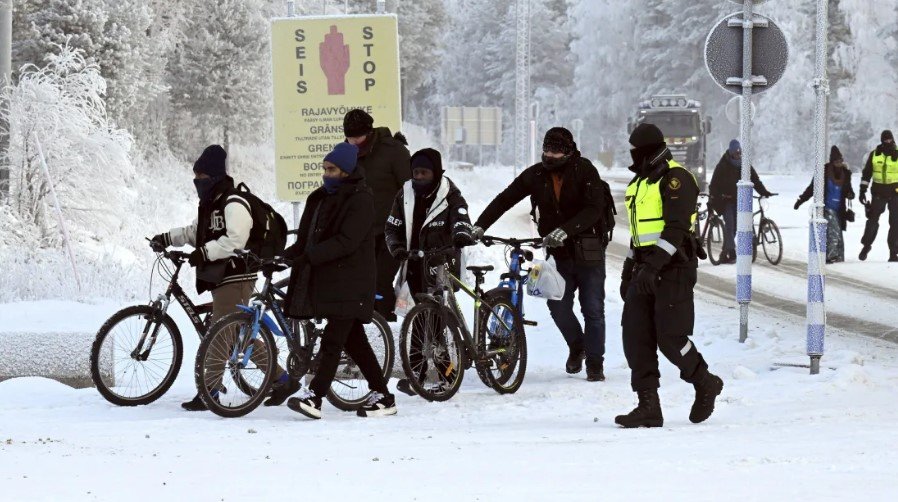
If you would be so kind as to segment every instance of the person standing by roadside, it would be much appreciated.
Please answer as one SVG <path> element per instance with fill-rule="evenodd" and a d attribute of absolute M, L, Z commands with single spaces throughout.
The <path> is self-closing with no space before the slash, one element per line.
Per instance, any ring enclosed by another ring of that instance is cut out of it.
<path fill-rule="evenodd" d="M 851 184 L 851 173 L 846 164 L 838 147 L 834 145 L 831 149 L 830 162 L 825 165 L 824 172 L 824 212 L 827 223 L 827 242 L 826 263 L 844 262 L 844 244 L 843 233 L 847 227 L 848 217 L 847 200 L 853 200 L 855 196 Z M 796 210 L 805 202 L 813 197 L 813 179 L 808 187 L 798 198 L 794 206 Z"/>
<path fill-rule="evenodd" d="M 865 230 L 862 239 L 862 249 L 859 256 L 860 261 L 866 260 L 878 233 L 880 217 L 887 208 L 889 212 L 889 229 L 887 240 L 890 255 L 888 262 L 898 262 L 898 151 L 893 134 L 890 130 L 884 130 L 881 135 L 881 144 L 869 155 L 861 176 L 859 201 L 866 207 L 867 220 Z M 871 187 L 872 200 L 868 201 L 866 193 L 871 182 Z"/>

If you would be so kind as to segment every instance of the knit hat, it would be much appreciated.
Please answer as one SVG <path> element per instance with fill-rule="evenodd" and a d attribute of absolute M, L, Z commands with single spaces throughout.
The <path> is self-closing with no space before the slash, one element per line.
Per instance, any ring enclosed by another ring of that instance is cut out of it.
<path fill-rule="evenodd" d="M 366 135 L 372 131 L 374 120 L 372 116 L 360 109 L 352 109 L 344 117 L 343 125 L 345 138 L 357 137 Z"/>
<path fill-rule="evenodd" d="M 568 129 L 561 127 L 553 127 L 546 132 L 543 144 L 543 152 L 561 153 L 567 155 L 576 151 L 576 144 L 572 134 Z"/>
<path fill-rule="evenodd" d="M 438 151 L 430 148 L 425 148 L 412 155 L 410 162 L 411 169 L 420 168 L 428 169 L 434 172 L 435 177 L 439 177 L 443 174 L 444 170 L 442 166 L 441 155 Z"/>
<path fill-rule="evenodd" d="M 356 170 L 358 153 L 358 147 L 349 143 L 343 142 L 336 144 L 332 151 L 325 156 L 324 161 L 329 162 L 335 165 L 341 170 L 348 174 L 352 174 Z"/>
<path fill-rule="evenodd" d="M 741 152 L 741 144 L 738 140 L 734 139 L 729 143 L 728 152 L 731 155 L 735 155 L 737 152 Z"/>
<path fill-rule="evenodd" d="M 647 123 L 641 123 L 633 131 L 629 139 L 630 144 L 633 148 L 650 147 L 662 147 L 665 143 L 663 134 L 659 128 L 653 124 Z"/>
<path fill-rule="evenodd" d="M 885 143 L 887 140 L 891 140 L 893 143 L 895 139 L 891 130 L 884 130 L 881 134 L 881 143 Z"/>
<path fill-rule="evenodd" d="M 201 174 L 205 174 L 213 178 L 223 177 L 227 175 L 225 161 L 227 157 L 226 151 L 219 145 L 209 145 L 202 153 L 194 164 L 193 168 L 194 172 Z"/>
<path fill-rule="evenodd" d="M 837 146 L 833 145 L 831 148 L 830 156 L 829 158 L 831 163 L 835 163 L 837 161 L 845 160 L 844 159 L 840 151 Z"/>

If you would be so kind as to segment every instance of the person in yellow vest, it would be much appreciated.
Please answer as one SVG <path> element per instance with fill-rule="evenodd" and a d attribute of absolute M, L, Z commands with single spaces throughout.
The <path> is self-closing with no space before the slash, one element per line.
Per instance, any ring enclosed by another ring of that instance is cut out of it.
<path fill-rule="evenodd" d="M 859 256 L 860 261 L 866 260 L 879 229 L 879 218 L 888 206 L 889 214 L 889 229 L 887 240 L 890 254 L 889 262 L 898 262 L 898 151 L 893 134 L 890 130 L 884 130 L 881 135 L 881 143 L 869 156 L 862 172 L 859 201 L 866 206 L 867 220 L 865 230 L 861 242 L 863 246 Z M 872 200 L 868 201 L 866 193 L 872 180 Z"/>
<path fill-rule="evenodd" d="M 703 422 L 712 414 L 716 397 L 722 392 L 723 380 L 709 372 L 708 365 L 689 338 L 693 332 L 695 315 L 693 297 L 697 276 L 697 259 L 705 254 L 692 233 L 699 187 L 693 175 L 674 160 L 659 128 L 652 124 L 639 124 L 630 137 L 633 164 L 630 168 L 636 175 L 627 187 L 625 199 L 631 237 L 630 249 L 622 271 L 620 294 L 625 303 L 622 318 L 622 336 L 625 355 L 631 370 L 631 386 L 638 397 L 638 406 L 628 414 L 617 416 L 614 422 L 623 427 L 662 427 L 663 419 L 658 393 L 660 378 L 657 350 L 678 367 L 682 379 L 694 385 L 696 395 L 689 417 L 693 423 Z"/>

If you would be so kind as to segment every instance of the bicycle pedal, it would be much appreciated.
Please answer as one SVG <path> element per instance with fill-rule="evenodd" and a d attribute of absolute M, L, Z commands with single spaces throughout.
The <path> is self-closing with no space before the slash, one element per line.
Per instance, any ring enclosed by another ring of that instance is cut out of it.
<path fill-rule="evenodd" d="M 538 322 L 536 321 L 525 320 L 527 319 L 523 320 L 523 324 L 526 326 L 538 326 Z"/>

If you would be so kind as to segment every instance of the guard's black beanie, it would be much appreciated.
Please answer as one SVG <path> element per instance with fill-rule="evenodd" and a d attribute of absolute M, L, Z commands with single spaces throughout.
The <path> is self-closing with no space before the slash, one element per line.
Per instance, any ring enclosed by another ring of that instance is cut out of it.
<path fill-rule="evenodd" d="M 410 165 L 411 169 L 420 168 L 428 169 L 434 172 L 435 178 L 439 178 L 443 175 L 444 171 L 442 166 L 441 155 L 438 151 L 430 148 L 425 148 L 414 153 L 410 160 Z"/>
<path fill-rule="evenodd" d="M 663 134 L 659 128 L 653 124 L 647 123 L 642 123 L 637 126 L 632 133 L 629 139 L 630 144 L 634 148 L 661 146 L 665 145 L 665 140 Z"/>
<path fill-rule="evenodd" d="M 348 138 L 362 136 L 366 135 L 372 131 L 374 121 L 373 117 L 363 110 L 359 109 L 352 109 L 344 117 L 343 125 L 344 131 L 344 136 Z"/>
<path fill-rule="evenodd" d="M 561 127 L 553 127 L 546 132 L 543 144 L 543 151 L 566 154 L 565 155 L 573 153 L 576 149 L 576 144 L 572 134 L 568 129 Z"/>
<path fill-rule="evenodd" d="M 830 157 L 830 163 L 835 163 L 833 162 L 844 160 L 844 159 L 840 151 L 837 146 L 833 145 L 831 148 Z"/>
<path fill-rule="evenodd" d="M 226 151 L 219 145 L 210 145 L 203 151 L 201 155 L 196 161 L 193 168 L 194 172 L 207 175 L 213 178 L 221 177 L 227 175 L 225 162 L 227 157 Z"/>
<path fill-rule="evenodd" d="M 881 134 L 881 143 L 885 143 L 888 139 L 894 142 L 894 138 L 893 134 L 891 130 L 884 130 Z"/>

